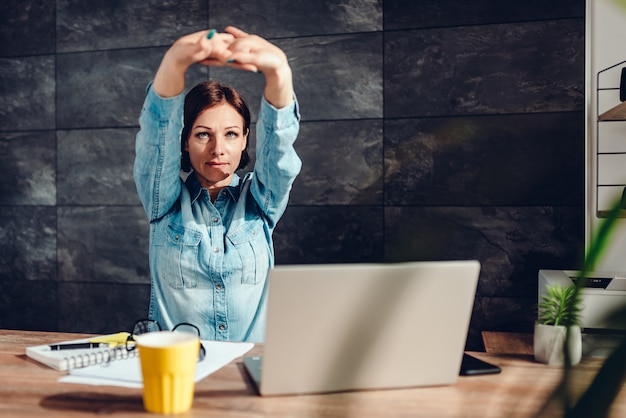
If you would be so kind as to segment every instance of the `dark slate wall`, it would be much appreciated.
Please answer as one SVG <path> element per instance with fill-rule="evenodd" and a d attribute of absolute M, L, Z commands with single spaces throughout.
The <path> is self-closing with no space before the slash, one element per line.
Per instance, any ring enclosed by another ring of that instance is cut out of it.
<path fill-rule="evenodd" d="M 538 268 L 577 268 L 584 241 L 584 0 L 505 2 L 490 0 L 319 0 L 183 0 L 169 1 L 5 0 L 0 9 L 0 328 L 109 333 L 127 328 L 135 319 L 146 315 L 149 289 L 147 222 L 134 191 L 132 166 L 137 119 L 146 87 L 167 47 L 179 36 L 196 30 L 233 24 L 273 39 L 290 57 L 303 118 L 297 149 L 304 163 L 288 209 L 275 234 L 277 264 L 412 261 L 477 258 L 483 266 L 467 347 L 481 349 L 480 330 L 531 331 Z M 187 75 L 190 86 L 209 76 L 236 85 L 249 100 L 255 118 L 263 79 L 256 75 L 200 66 Z"/>

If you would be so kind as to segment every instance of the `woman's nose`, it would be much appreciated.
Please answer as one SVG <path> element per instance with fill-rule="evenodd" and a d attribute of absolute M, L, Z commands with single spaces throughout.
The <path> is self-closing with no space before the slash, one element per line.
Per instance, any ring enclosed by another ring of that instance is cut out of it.
<path fill-rule="evenodd" d="M 213 141 L 212 141 L 210 150 L 211 154 L 216 155 L 223 155 L 224 153 L 224 142 L 222 138 L 217 138 Z"/>

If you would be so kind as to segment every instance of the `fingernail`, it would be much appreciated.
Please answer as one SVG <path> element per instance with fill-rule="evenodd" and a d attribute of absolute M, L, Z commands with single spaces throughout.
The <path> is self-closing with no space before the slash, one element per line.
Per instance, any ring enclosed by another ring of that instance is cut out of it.
<path fill-rule="evenodd" d="M 236 61 L 233 59 L 229 59 L 225 62 L 229 63 L 233 63 Z"/>
<path fill-rule="evenodd" d="M 208 33 L 206 37 L 208 38 L 206 39 L 210 39 L 216 34 L 216 30 L 215 29 L 211 29 Z"/>

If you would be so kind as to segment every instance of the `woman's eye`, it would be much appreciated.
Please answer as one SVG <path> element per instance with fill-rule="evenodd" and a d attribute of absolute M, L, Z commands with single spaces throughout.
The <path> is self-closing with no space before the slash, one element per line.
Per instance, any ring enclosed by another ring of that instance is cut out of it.
<path fill-rule="evenodd" d="M 206 132 L 200 132 L 196 134 L 196 136 L 198 139 L 202 139 L 205 140 L 209 138 L 209 134 Z"/>
<path fill-rule="evenodd" d="M 238 136 L 239 135 L 235 132 L 229 132 L 225 135 L 230 139 L 236 139 Z"/>

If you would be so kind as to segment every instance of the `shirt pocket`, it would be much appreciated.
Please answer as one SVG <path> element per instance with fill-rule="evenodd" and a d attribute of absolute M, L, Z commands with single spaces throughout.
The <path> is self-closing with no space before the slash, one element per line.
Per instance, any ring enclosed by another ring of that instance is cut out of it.
<path fill-rule="evenodd" d="M 157 266 L 161 280 L 165 281 L 170 287 L 175 289 L 194 288 L 198 286 L 198 266 L 199 248 L 202 236 L 200 232 L 188 229 L 176 224 L 168 224 L 165 231 L 165 240 L 157 252 Z"/>
<path fill-rule="evenodd" d="M 246 224 L 235 230 L 228 233 L 227 238 L 233 246 L 239 258 L 241 269 L 241 283 L 246 284 L 257 284 L 263 282 L 266 277 L 270 264 L 270 257 L 269 244 L 265 236 L 261 220 Z"/>

